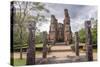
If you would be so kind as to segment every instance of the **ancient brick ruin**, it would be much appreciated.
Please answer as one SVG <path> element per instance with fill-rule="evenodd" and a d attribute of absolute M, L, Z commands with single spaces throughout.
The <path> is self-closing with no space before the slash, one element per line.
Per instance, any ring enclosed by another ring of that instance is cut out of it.
<path fill-rule="evenodd" d="M 53 14 L 52 16 L 51 14 L 51 20 L 49 34 L 49 41 L 51 42 L 55 42 L 53 43 L 58 42 L 65 42 L 65 44 L 69 45 L 72 41 L 72 35 L 70 23 L 70 17 L 68 13 L 68 11 L 66 8 L 64 11 L 64 16 L 65 14 L 63 23 L 58 23 L 58 21 Z"/>

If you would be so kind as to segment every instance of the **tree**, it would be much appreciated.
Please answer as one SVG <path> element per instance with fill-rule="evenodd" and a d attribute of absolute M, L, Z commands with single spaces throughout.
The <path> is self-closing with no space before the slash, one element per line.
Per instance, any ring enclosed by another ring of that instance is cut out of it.
<path fill-rule="evenodd" d="M 28 21 L 33 20 L 36 22 L 35 24 L 40 21 L 46 21 L 46 19 L 44 15 L 40 15 L 42 14 L 39 12 L 44 11 L 49 12 L 49 10 L 44 7 L 45 5 L 44 4 L 39 2 L 36 2 L 32 3 L 34 2 L 20 1 L 14 1 L 14 5 L 16 9 L 15 17 L 14 28 L 14 29 L 18 28 L 20 28 L 16 30 L 16 33 L 18 33 L 18 36 L 19 42 L 16 42 L 20 44 L 20 59 L 22 59 L 22 47 L 24 43 L 23 38 L 24 40 L 24 35 L 23 35 L 26 31 L 28 23 Z M 17 39 L 16 37 L 18 37 L 14 35 L 14 38 Z"/>
<path fill-rule="evenodd" d="M 93 26 L 91 31 L 92 33 L 93 39 L 93 43 L 97 45 L 97 19 L 92 18 L 92 20 L 91 18 L 92 24 Z"/>
<path fill-rule="evenodd" d="M 35 43 L 38 44 L 43 43 L 42 40 L 42 32 L 37 32 L 36 37 Z"/>
<path fill-rule="evenodd" d="M 92 38 L 94 39 L 92 39 L 94 44 L 98 45 L 97 44 L 97 30 L 98 29 L 94 28 L 91 30 L 92 34 Z"/>
<path fill-rule="evenodd" d="M 85 43 L 86 38 L 85 33 L 85 31 L 83 27 L 79 32 L 79 36 L 80 40 L 81 43 Z"/>

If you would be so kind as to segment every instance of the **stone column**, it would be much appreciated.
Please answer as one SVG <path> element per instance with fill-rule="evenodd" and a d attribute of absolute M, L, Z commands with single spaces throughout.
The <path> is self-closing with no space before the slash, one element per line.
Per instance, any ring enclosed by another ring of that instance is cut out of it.
<path fill-rule="evenodd" d="M 79 39 L 78 32 L 75 32 L 75 50 L 76 56 L 79 56 Z"/>
<path fill-rule="evenodd" d="M 47 50 L 48 52 L 47 47 L 47 32 L 45 30 L 43 33 L 43 58 L 47 58 Z"/>
<path fill-rule="evenodd" d="M 86 21 L 85 24 L 86 36 L 86 52 L 87 60 L 89 61 L 93 61 L 93 54 L 92 41 L 91 28 L 91 21 Z"/>
<path fill-rule="evenodd" d="M 26 64 L 29 65 L 34 65 L 35 63 L 35 51 L 36 53 L 35 46 L 35 32 L 36 26 L 36 22 L 31 21 L 31 23 L 29 25 L 29 37 L 28 46 L 29 46 L 27 50 L 27 59 Z"/>
<path fill-rule="evenodd" d="M 64 11 L 65 18 L 64 19 L 64 38 L 65 44 L 69 45 L 71 43 L 72 39 L 72 35 L 70 23 L 70 16 L 69 18 L 68 10 L 66 8 Z"/>

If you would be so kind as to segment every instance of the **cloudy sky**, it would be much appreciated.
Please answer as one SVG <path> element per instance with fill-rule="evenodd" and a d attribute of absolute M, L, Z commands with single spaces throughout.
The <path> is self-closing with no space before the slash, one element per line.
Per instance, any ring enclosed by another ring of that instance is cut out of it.
<path fill-rule="evenodd" d="M 64 9 L 68 9 L 69 14 L 70 18 L 71 22 L 70 20 L 71 28 L 72 32 L 78 31 L 80 29 L 84 27 L 84 22 L 85 20 L 89 20 L 91 18 L 97 18 L 97 6 L 82 5 L 78 5 L 66 4 L 61 4 L 49 3 L 45 3 L 45 7 L 49 9 L 50 13 L 45 13 L 43 14 L 47 17 L 45 18 L 48 18 L 48 22 L 47 22 L 40 27 L 38 28 L 42 29 L 39 31 L 49 31 L 50 22 L 50 18 L 51 14 L 54 14 L 56 18 L 57 18 L 59 23 L 63 23 L 64 17 Z"/>

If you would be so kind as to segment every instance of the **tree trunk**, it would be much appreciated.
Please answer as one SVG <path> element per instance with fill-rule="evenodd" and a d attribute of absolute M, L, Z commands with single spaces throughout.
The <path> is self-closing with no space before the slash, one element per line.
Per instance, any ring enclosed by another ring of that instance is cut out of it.
<path fill-rule="evenodd" d="M 22 53 L 22 47 L 20 47 L 20 59 L 23 59 L 22 55 L 23 51 Z"/>
<path fill-rule="evenodd" d="M 20 48 L 20 59 L 23 59 L 22 54 L 23 53 L 22 50 L 23 43 L 22 40 L 23 42 L 22 35 L 22 26 L 20 26 L 21 31 L 20 34 L 20 45 L 21 43 Z"/>

